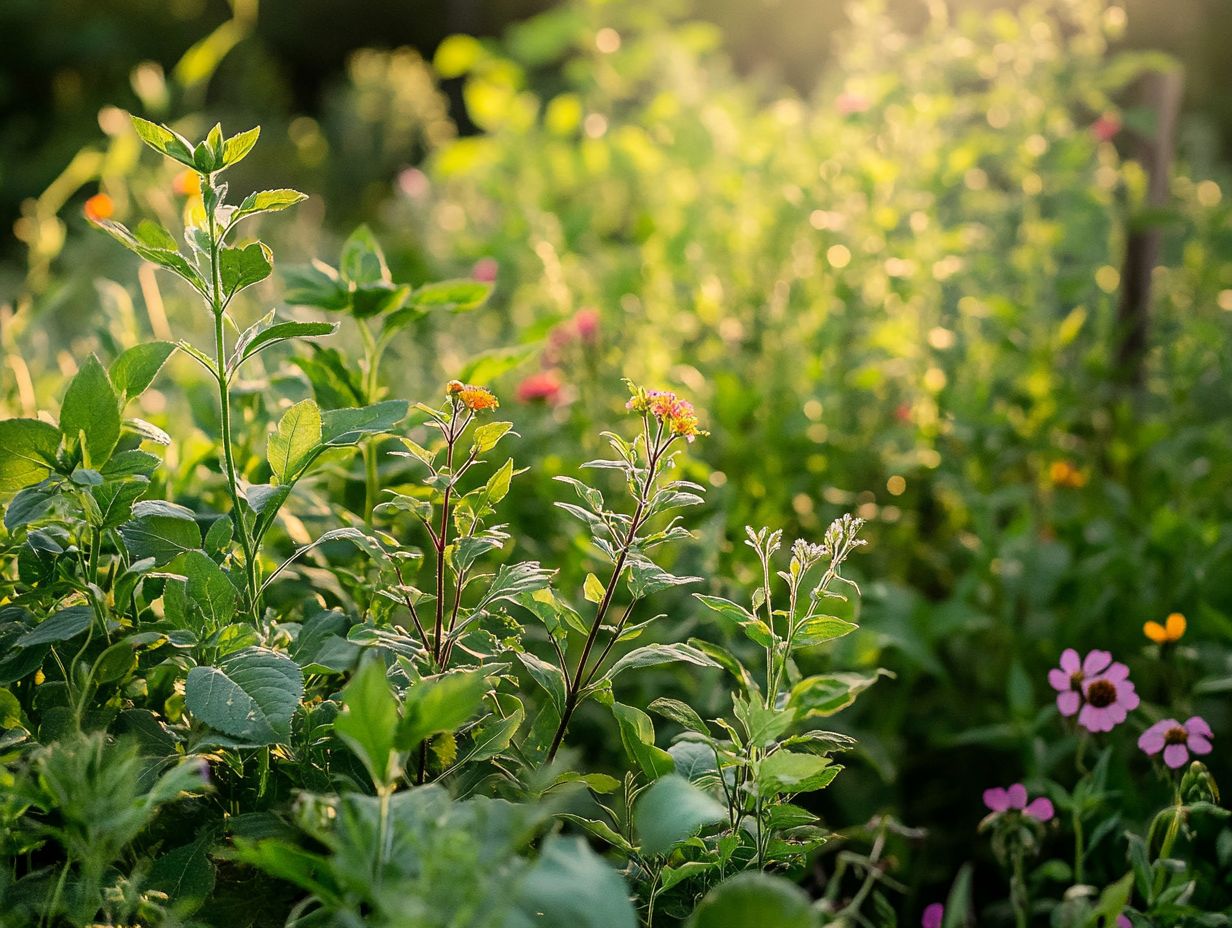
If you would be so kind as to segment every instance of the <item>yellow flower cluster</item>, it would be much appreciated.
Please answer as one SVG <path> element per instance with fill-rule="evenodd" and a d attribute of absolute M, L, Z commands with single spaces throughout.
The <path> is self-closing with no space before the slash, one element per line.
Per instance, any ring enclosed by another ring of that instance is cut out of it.
<path fill-rule="evenodd" d="M 465 384 L 457 380 L 451 380 L 447 386 L 447 397 L 456 398 L 467 409 L 472 412 L 496 409 L 500 404 L 496 396 L 490 391 L 483 387 Z"/>
<path fill-rule="evenodd" d="M 672 391 L 646 390 L 642 387 L 631 387 L 633 397 L 626 403 L 626 408 L 632 411 L 644 414 L 648 413 L 665 425 L 672 434 L 685 438 L 691 442 L 698 436 L 703 436 L 709 434 L 699 428 L 699 419 L 693 406 L 689 401 L 681 399 Z"/>

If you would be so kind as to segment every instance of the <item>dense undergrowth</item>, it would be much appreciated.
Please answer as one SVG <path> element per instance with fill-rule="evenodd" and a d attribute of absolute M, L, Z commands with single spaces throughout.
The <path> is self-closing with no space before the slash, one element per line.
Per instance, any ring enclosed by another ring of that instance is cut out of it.
<path fill-rule="evenodd" d="M 333 110 L 368 155 L 358 197 L 377 231 L 330 228 L 348 157 L 301 120 L 287 136 L 225 135 L 191 112 L 168 126 L 104 112 L 109 142 L 27 210 L 27 281 L 8 320 L 1 426 L 0 720 L 4 725 L 0 924 L 744 925 L 883 924 L 1221 925 L 1232 902 L 1232 834 L 1219 795 L 1232 668 L 1232 430 L 1227 427 L 1232 288 L 1228 201 L 1217 181 L 1176 172 L 1167 210 L 1144 208 L 1142 168 L 1121 156 L 1152 127 L 1126 90 L 1153 58 L 1110 52 L 1123 13 L 1101 2 L 1058 0 L 956 21 L 935 4 L 931 29 L 910 44 L 871 3 L 858 6 L 836 70 L 807 100 L 729 73 L 708 26 L 668 22 L 638 5 L 573 3 L 520 27 L 501 43 L 455 37 L 437 52 L 436 75 L 458 81 L 478 135 L 455 138 L 428 68 L 408 53 L 365 53 Z M 1127 371 L 1115 319 L 1126 230 L 1137 224 L 1162 228 L 1147 353 Z M 74 184 L 101 176 L 85 215 L 143 261 L 58 214 Z M 282 171 L 320 183 L 326 198 L 275 188 Z M 424 164 L 381 177 L 422 146 Z"/>

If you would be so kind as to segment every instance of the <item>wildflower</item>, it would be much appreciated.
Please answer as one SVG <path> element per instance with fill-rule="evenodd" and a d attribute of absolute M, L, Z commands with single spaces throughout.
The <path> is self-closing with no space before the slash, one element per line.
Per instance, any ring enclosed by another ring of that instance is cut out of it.
<path fill-rule="evenodd" d="M 1057 706 L 1062 715 L 1067 717 L 1078 714 L 1078 722 L 1090 732 L 1107 732 L 1125 720 L 1127 712 L 1138 707 L 1140 701 L 1133 684 L 1128 678 L 1129 671 L 1125 664 L 1113 662 L 1110 652 L 1092 649 L 1082 661 L 1076 650 L 1069 648 L 1062 653 L 1059 667 L 1049 671 L 1049 682 L 1057 692 Z"/>
<path fill-rule="evenodd" d="M 1087 479 L 1086 475 L 1071 462 L 1067 460 L 1053 461 L 1049 468 L 1049 479 L 1054 486 L 1078 489 L 1086 485 Z"/>
<path fill-rule="evenodd" d="M 114 213 L 114 203 L 111 197 L 105 193 L 100 192 L 88 198 L 83 206 L 83 213 L 88 220 L 98 223 L 111 218 Z"/>
<path fill-rule="evenodd" d="M 1042 823 L 1050 821 L 1054 815 L 1054 807 L 1047 797 L 1038 797 L 1028 803 L 1028 794 L 1024 784 L 1016 783 L 1007 788 L 990 788 L 983 793 L 983 800 L 987 808 L 993 813 L 1020 812 Z"/>
<path fill-rule="evenodd" d="M 458 401 L 467 409 L 472 412 L 495 409 L 499 407 L 499 401 L 492 392 L 483 387 L 465 384 L 456 380 L 452 380 L 447 385 L 447 396 Z"/>
<path fill-rule="evenodd" d="M 428 194 L 430 185 L 427 175 L 417 167 L 406 167 L 397 176 L 397 183 L 402 193 L 411 200 L 421 200 Z"/>
<path fill-rule="evenodd" d="M 1115 923 L 1117 928 L 1133 928 L 1132 921 L 1123 913 L 1117 915 Z"/>
<path fill-rule="evenodd" d="M 199 195 L 201 190 L 200 183 L 200 176 L 193 170 L 182 170 L 173 178 L 172 185 L 174 192 L 181 196 L 188 197 Z"/>
<path fill-rule="evenodd" d="M 1174 612 L 1169 615 L 1163 624 L 1153 621 L 1149 621 L 1144 624 L 1143 629 L 1145 636 L 1153 642 L 1160 645 L 1176 643 L 1184 634 L 1188 625 L 1183 614 Z"/>
<path fill-rule="evenodd" d="M 870 100 L 865 96 L 856 92 L 844 91 L 835 99 L 835 104 L 840 113 L 844 115 L 851 115 L 866 112 L 870 107 Z"/>
<path fill-rule="evenodd" d="M 644 414 L 648 413 L 659 421 L 673 435 L 686 438 L 691 443 L 696 437 L 710 434 L 699 427 L 699 420 L 693 405 L 670 391 L 646 390 L 641 387 L 630 385 L 633 396 L 626 404 L 626 409 Z"/>
<path fill-rule="evenodd" d="M 472 268 L 471 277 L 477 281 L 489 283 L 493 283 L 496 279 L 499 266 L 497 261 L 490 257 L 485 257 L 476 262 Z"/>
<path fill-rule="evenodd" d="M 1104 113 L 1095 120 L 1091 127 L 1091 131 L 1098 142 L 1108 142 L 1114 139 L 1119 133 L 1122 127 L 1120 119 L 1112 113 Z"/>
<path fill-rule="evenodd" d="M 1173 719 L 1164 719 L 1151 726 L 1139 738 L 1138 747 L 1151 757 L 1162 752 L 1165 764 L 1174 770 L 1188 762 L 1190 753 L 1201 755 L 1209 754 L 1213 749 L 1209 739 L 1213 736 L 1211 728 L 1202 717 L 1194 716 L 1182 724 Z"/>
<path fill-rule="evenodd" d="M 941 928 L 944 918 L 944 906 L 940 903 L 933 903 L 925 907 L 922 914 L 921 923 L 922 928 Z"/>
<path fill-rule="evenodd" d="M 516 392 L 517 399 L 522 402 L 542 401 L 549 404 L 553 404 L 559 401 L 563 384 L 560 372 L 554 369 L 549 369 L 532 374 L 526 377 L 519 385 Z"/>
<path fill-rule="evenodd" d="M 578 311 L 573 318 L 573 327 L 580 338 L 586 342 L 594 342 L 598 337 L 600 325 L 600 315 L 598 310 L 592 307 L 587 307 Z"/>

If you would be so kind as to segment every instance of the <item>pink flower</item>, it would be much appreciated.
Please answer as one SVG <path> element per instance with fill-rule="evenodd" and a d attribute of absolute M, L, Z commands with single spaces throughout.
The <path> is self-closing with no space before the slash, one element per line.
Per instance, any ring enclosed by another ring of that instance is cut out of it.
<path fill-rule="evenodd" d="M 1004 813 L 1010 811 L 1020 812 L 1041 822 L 1050 821 L 1054 815 L 1054 808 L 1050 800 L 1045 797 L 1038 797 L 1029 803 L 1027 790 L 1023 784 L 1018 783 L 1006 788 L 997 787 L 986 790 L 983 795 L 983 800 L 987 808 L 996 813 Z"/>
<path fill-rule="evenodd" d="M 1188 762 L 1190 753 L 1202 755 L 1211 753 L 1212 747 L 1210 739 L 1214 735 L 1208 724 L 1202 717 L 1192 716 L 1183 724 L 1173 719 L 1164 719 L 1147 729 L 1138 739 L 1138 745 L 1148 756 L 1163 753 L 1163 760 L 1168 767 L 1176 769 Z"/>
<path fill-rule="evenodd" d="M 926 907 L 923 911 L 921 922 L 922 928 L 941 928 L 944 918 L 944 906 L 940 903 L 932 903 Z"/>
<path fill-rule="evenodd" d="M 845 91 L 836 98 L 835 105 L 841 114 L 848 115 L 866 112 L 870 107 L 870 100 L 865 96 L 858 93 Z"/>
<path fill-rule="evenodd" d="M 403 194 L 411 200 L 420 200 L 428 194 L 430 186 L 429 178 L 423 171 L 415 167 L 407 167 L 400 172 L 397 177 L 398 186 Z"/>
<path fill-rule="evenodd" d="M 517 399 L 522 402 L 542 401 L 549 404 L 553 404 L 559 401 L 563 384 L 560 372 L 554 369 L 549 369 L 532 374 L 526 377 L 519 385 L 516 392 Z"/>
<path fill-rule="evenodd" d="M 1098 117 L 1091 126 L 1091 132 L 1098 141 L 1103 142 L 1111 141 L 1121 131 L 1122 123 L 1116 115 L 1110 113 L 1106 113 Z"/>
<path fill-rule="evenodd" d="M 592 343 L 598 337 L 600 326 L 600 314 L 598 310 L 592 307 L 587 307 L 578 311 L 573 318 L 573 326 L 581 340 Z"/>
<path fill-rule="evenodd" d="M 1133 928 L 1133 925 L 1130 919 L 1123 912 L 1116 917 L 1116 928 Z"/>
<path fill-rule="evenodd" d="M 489 257 L 485 257 L 476 262 L 473 267 L 471 274 L 473 280 L 490 283 L 495 282 L 499 268 L 498 262 L 493 258 Z"/>
<path fill-rule="evenodd" d="M 1126 719 L 1128 711 L 1137 708 L 1140 701 L 1133 684 L 1128 678 L 1130 672 L 1125 664 L 1113 662 L 1110 652 L 1092 649 L 1081 661 L 1076 650 L 1069 648 L 1062 653 L 1059 667 L 1049 671 L 1049 682 L 1057 692 L 1057 706 L 1062 715 L 1068 717 L 1078 714 L 1078 723 L 1092 732 L 1108 732 Z"/>

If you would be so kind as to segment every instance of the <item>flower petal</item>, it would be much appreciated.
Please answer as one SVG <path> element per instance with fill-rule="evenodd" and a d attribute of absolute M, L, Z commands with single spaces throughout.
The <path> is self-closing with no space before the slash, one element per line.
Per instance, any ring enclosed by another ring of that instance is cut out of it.
<path fill-rule="evenodd" d="M 1147 621 L 1143 627 L 1143 633 L 1149 640 L 1157 644 L 1162 644 L 1168 640 L 1168 633 L 1165 627 L 1154 621 Z"/>
<path fill-rule="evenodd" d="M 1169 767 L 1175 769 L 1184 765 L 1188 759 L 1188 751 L 1186 745 L 1182 744 L 1170 744 L 1164 749 L 1163 756 L 1165 764 Z"/>
<path fill-rule="evenodd" d="M 921 921 L 922 928 L 941 928 L 944 920 L 944 906 L 940 903 L 932 903 L 924 909 Z"/>
<path fill-rule="evenodd" d="M 1100 675 L 1114 684 L 1121 683 L 1129 679 L 1129 669 L 1124 663 L 1118 662 L 1114 662 Z"/>
<path fill-rule="evenodd" d="M 1012 809 L 1020 810 L 1024 809 L 1027 803 L 1028 794 L 1024 784 L 1017 783 L 1010 786 L 1007 791 L 1009 806 Z"/>
<path fill-rule="evenodd" d="M 1081 695 L 1076 691 L 1071 690 L 1057 695 L 1057 703 L 1058 709 L 1062 716 L 1069 717 L 1075 715 L 1079 710 L 1081 702 Z"/>
<path fill-rule="evenodd" d="M 1025 810 L 1025 814 L 1032 817 L 1041 822 L 1048 822 L 1054 817 L 1055 811 L 1053 805 L 1049 799 L 1045 797 L 1038 797 L 1032 800 Z"/>
<path fill-rule="evenodd" d="M 1213 737 L 1213 733 L 1209 725 L 1204 718 L 1197 716 L 1193 716 L 1186 720 L 1184 727 L 1191 735 L 1201 735 L 1208 738 Z"/>
<path fill-rule="evenodd" d="M 1166 743 L 1165 734 L 1166 729 L 1157 724 L 1146 730 L 1138 739 L 1138 747 L 1148 755 L 1154 755 L 1162 751 Z"/>
<path fill-rule="evenodd" d="M 1187 622 L 1183 614 L 1174 612 L 1167 617 L 1166 622 L 1166 632 L 1168 640 L 1175 641 L 1181 638 L 1185 633 L 1187 626 Z"/>
<path fill-rule="evenodd" d="M 1209 740 L 1203 735 L 1190 735 L 1187 741 L 1188 749 L 1195 754 L 1203 755 L 1211 753 L 1212 746 Z"/>
<path fill-rule="evenodd" d="M 1004 812 L 1010 808 L 1010 802 L 1008 793 L 1006 789 L 999 787 L 986 789 L 983 794 L 983 801 L 987 808 L 994 812 Z"/>
<path fill-rule="evenodd" d="M 1072 648 L 1067 648 L 1062 653 L 1059 661 L 1061 669 L 1065 671 L 1069 674 L 1076 672 L 1081 668 L 1081 661 L 1078 652 Z"/>
<path fill-rule="evenodd" d="M 1048 672 L 1048 682 L 1056 691 L 1063 692 L 1070 689 L 1071 675 L 1060 669 L 1054 668 Z"/>
<path fill-rule="evenodd" d="M 1112 656 L 1110 652 L 1096 649 L 1089 652 L 1088 653 L 1082 664 L 1082 669 L 1085 674 L 1092 675 L 1100 674 L 1112 661 Z"/>

